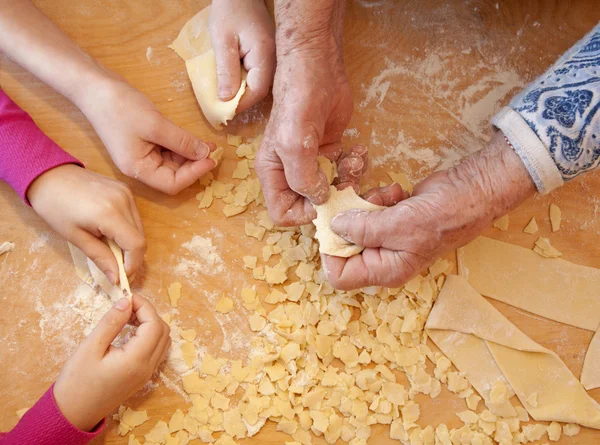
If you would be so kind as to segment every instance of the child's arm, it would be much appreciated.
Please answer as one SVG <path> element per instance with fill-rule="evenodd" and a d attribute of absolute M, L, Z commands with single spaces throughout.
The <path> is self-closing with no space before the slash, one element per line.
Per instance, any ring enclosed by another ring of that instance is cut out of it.
<path fill-rule="evenodd" d="M 116 165 L 123 173 L 165 193 L 174 194 L 189 186 L 216 165 L 208 156 L 217 147 L 212 143 L 205 143 L 164 117 L 148 99 L 119 76 L 110 71 L 84 52 L 28 0 L 0 0 L 0 51 L 76 104 L 86 116 L 102 140 Z"/>
<path fill-rule="evenodd" d="M 145 251 L 145 238 L 141 219 L 132 194 L 124 184 L 83 169 L 80 162 L 65 152 L 39 129 L 28 114 L 18 107 L 5 93 L 0 90 L 0 179 L 12 186 L 17 192 L 53 229 L 82 250 L 114 283 L 118 274 L 118 265 L 108 246 L 98 238 L 104 236 L 115 240 L 125 253 L 125 267 L 130 276 L 142 265 Z"/>
<path fill-rule="evenodd" d="M 63 368 L 56 382 L 36 404 L 23 417 L 14 429 L 0 439 L 0 445 L 22 445 L 26 444 L 47 445 L 84 445 L 103 431 L 104 417 L 138 391 L 150 378 L 164 358 L 171 343 L 168 325 L 162 321 L 151 304 L 143 298 L 134 295 L 132 306 L 126 298 L 116 303 L 102 319 L 94 330 L 82 343 Z M 134 313 L 139 325 L 133 337 L 121 348 L 110 345 Z"/>
<path fill-rule="evenodd" d="M 261 100 L 267 95 L 272 84 L 275 68 L 275 27 L 263 0 L 213 0 L 211 7 L 209 22 L 209 27 L 217 64 L 219 98 L 223 101 L 231 100 L 239 90 L 241 81 L 239 64 L 241 59 L 248 74 L 246 79 L 247 83 L 247 88 L 237 109 L 238 113 L 249 108 Z"/>

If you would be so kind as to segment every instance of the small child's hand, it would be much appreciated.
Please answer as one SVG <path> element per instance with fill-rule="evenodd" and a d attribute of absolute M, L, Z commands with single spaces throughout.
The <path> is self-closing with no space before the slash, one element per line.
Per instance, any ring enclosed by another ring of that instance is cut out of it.
<path fill-rule="evenodd" d="M 114 240 L 124 251 L 125 268 L 128 275 L 132 275 L 143 263 L 146 244 L 142 222 L 132 194 L 128 187 L 122 183 L 74 165 L 63 165 L 50 170 L 37 178 L 30 187 L 27 193 L 28 198 L 35 211 L 57 232 L 80 249 L 102 270 L 112 283 L 116 283 L 119 275 L 117 263 L 110 249 L 100 238 L 104 236 Z"/>
<path fill-rule="evenodd" d="M 133 307 L 126 298 L 120 300 L 107 312 L 93 331 L 82 343 L 63 368 L 54 387 L 54 396 L 58 407 L 66 419 L 82 431 L 90 431 L 109 413 L 120 405 L 147 383 L 165 356 L 170 346 L 169 327 L 158 315 L 152 304 L 142 297 L 133 295 Z M 122 347 L 116 347 L 111 344 L 132 316 L 132 310 L 139 325 L 133 337 Z"/>
<path fill-rule="evenodd" d="M 244 68 L 248 71 L 247 80 L 247 89 L 243 96 L 237 109 L 238 113 L 254 105 L 266 96 L 273 81 L 275 66 L 275 31 L 273 23 L 263 0 L 213 0 L 211 8 L 209 22 L 209 27 L 217 64 L 219 98 L 224 102 L 234 98 L 241 85 L 240 59 L 243 59 Z"/>

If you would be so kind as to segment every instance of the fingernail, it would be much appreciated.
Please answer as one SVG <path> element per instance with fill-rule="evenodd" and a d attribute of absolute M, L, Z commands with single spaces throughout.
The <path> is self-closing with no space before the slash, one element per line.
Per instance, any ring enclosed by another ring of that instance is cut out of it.
<path fill-rule="evenodd" d="M 198 143 L 195 148 L 195 152 L 197 160 L 202 160 L 207 158 L 210 154 L 210 147 L 205 143 L 201 141 L 198 141 Z"/>
<path fill-rule="evenodd" d="M 129 308 L 130 304 L 130 303 L 129 299 L 125 298 L 122 298 L 116 302 L 114 306 L 117 309 L 121 311 L 125 311 Z"/>
<path fill-rule="evenodd" d="M 219 88 L 218 93 L 220 99 L 226 99 L 232 96 L 232 90 L 229 88 Z"/>

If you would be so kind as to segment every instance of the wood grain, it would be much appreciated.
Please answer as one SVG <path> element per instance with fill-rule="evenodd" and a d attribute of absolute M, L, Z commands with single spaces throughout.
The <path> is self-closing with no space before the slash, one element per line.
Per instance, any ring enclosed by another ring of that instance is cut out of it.
<path fill-rule="evenodd" d="M 416 182 L 438 167 L 443 158 L 459 158 L 482 147 L 489 136 L 488 118 L 596 24 L 600 18 L 597 0 L 562 1 L 406 0 L 348 0 L 345 34 L 345 59 L 356 102 L 347 142 L 369 145 L 373 162 L 369 182 L 376 185 L 388 170 L 403 170 Z M 185 327 L 197 327 L 209 352 L 218 354 L 225 342 L 224 334 L 247 335 L 243 310 L 228 321 L 214 314 L 211 301 L 223 294 L 236 299 L 240 288 L 254 281 L 241 267 L 241 255 L 260 250 L 260 245 L 239 235 L 245 220 L 244 214 L 225 221 L 218 205 L 200 212 L 194 197 L 201 187 L 194 186 L 175 197 L 162 196 L 117 171 L 89 123 L 75 107 L 6 58 L 0 58 L 0 86 L 35 119 L 49 136 L 93 170 L 120 179 L 133 189 L 144 221 L 148 242 L 145 270 L 132 287 L 149 298 L 163 311 L 167 309 L 166 286 L 178 278 L 183 284 L 181 318 Z M 83 331 L 64 303 L 71 300 L 78 282 L 70 263 L 66 243 L 56 235 L 5 184 L 0 184 L 0 239 L 17 242 L 17 250 L 0 260 L 0 373 L 1 431 L 16 424 L 15 410 L 32 405 L 56 377 L 63 363 L 75 349 Z M 163 114 L 200 137 L 225 145 L 225 132 L 213 133 L 197 106 L 181 60 L 167 47 L 185 22 L 208 2 L 187 0 L 37 0 L 37 5 L 86 51 L 123 76 L 155 102 Z M 598 197 L 600 175 L 592 173 L 545 197 L 536 196 L 510 214 L 510 232 L 487 229 L 488 236 L 531 248 L 536 238 L 521 232 L 532 215 L 538 220 L 541 235 L 548 235 L 567 260 L 600 268 Z M 496 307 L 533 339 L 556 352 L 578 376 L 592 333 L 532 316 L 494 301 Z M 182 254 L 181 245 L 195 234 L 208 234 L 216 240 L 227 267 L 225 275 L 184 280 L 172 271 Z M 126 404 L 148 410 L 152 420 L 135 432 L 139 435 L 186 404 L 174 392 L 162 386 L 143 391 Z M 466 409 L 463 401 L 444 391 L 439 398 L 418 397 L 421 408 L 420 426 L 445 422 L 451 427 L 460 425 L 454 413 Z M 236 118 L 226 131 L 251 137 L 263 131 L 270 105 L 270 99 Z M 269 424 L 260 434 L 242 443 L 282 444 L 288 438 Z M 584 429 L 578 437 L 562 439 L 559 444 L 583 445 L 600 442 L 600 432 Z M 564 211 L 561 231 L 551 235 L 548 214 L 549 203 L 556 203 Z M 110 421 L 105 433 L 95 443 L 126 445 L 127 439 L 116 436 L 114 423 Z M 387 427 L 376 427 L 370 444 L 392 444 Z M 229 174 L 235 165 L 233 152 L 229 150 L 219 175 Z M 233 348 L 233 355 L 243 354 L 243 347 Z M 600 401 L 600 390 L 589 393 Z"/>

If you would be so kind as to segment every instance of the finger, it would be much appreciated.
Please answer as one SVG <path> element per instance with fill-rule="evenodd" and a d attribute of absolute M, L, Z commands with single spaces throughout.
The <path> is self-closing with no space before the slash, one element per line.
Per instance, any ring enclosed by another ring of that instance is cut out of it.
<path fill-rule="evenodd" d="M 87 345 L 99 356 L 103 356 L 106 351 L 127 323 L 130 317 L 132 310 L 131 302 L 126 298 L 122 298 L 114 304 L 110 310 L 104 315 L 98 324 L 85 340 L 83 343 Z"/>
<path fill-rule="evenodd" d="M 270 147 L 261 145 L 255 164 L 256 171 L 261 184 L 270 217 L 277 225 L 284 226 L 293 226 L 306 224 L 316 218 L 316 213 L 310 201 L 290 189 L 285 176 L 283 166 L 277 154 L 271 151 Z"/>
<path fill-rule="evenodd" d="M 107 223 L 101 222 L 97 227 L 103 235 L 112 240 L 122 249 L 124 256 L 124 264 L 127 275 L 131 275 L 137 271 L 143 263 L 146 249 L 146 241 L 143 231 L 140 231 L 137 226 L 129 221 L 123 215 L 119 215 L 111 219 Z"/>
<path fill-rule="evenodd" d="M 373 285 L 391 287 L 400 287 L 417 274 L 421 268 L 405 261 L 402 253 L 386 249 L 366 249 L 363 253 L 346 259 L 327 255 L 321 257 L 328 281 L 337 289 L 344 290 L 351 290 Z"/>
<path fill-rule="evenodd" d="M 190 160 L 203 160 L 208 158 L 211 151 L 215 149 L 216 145 L 211 142 L 205 142 L 179 127 L 159 113 L 148 130 L 146 136 L 146 140 L 151 143 L 159 145 Z"/>
<path fill-rule="evenodd" d="M 193 184 L 202 176 L 206 173 L 215 168 L 216 164 L 212 159 L 206 159 L 199 161 L 187 161 L 180 165 L 175 163 L 164 162 L 160 152 L 153 150 L 143 161 L 139 171 L 138 179 L 147 185 L 155 189 L 170 195 L 174 195 Z"/>
<path fill-rule="evenodd" d="M 395 223 L 395 217 L 394 208 L 392 207 L 380 211 L 354 210 L 349 210 L 334 217 L 331 223 L 331 227 L 333 231 L 349 242 L 362 246 L 375 248 L 382 247 L 390 247 L 397 230 Z"/>
<path fill-rule="evenodd" d="M 239 46 L 239 37 L 233 33 L 219 34 L 217 33 L 213 39 L 213 45 L 216 61 L 218 88 L 218 96 L 221 101 L 229 101 L 235 97 L 240 88 L 241 82 L 241 72 Z"/>
<path fill-rule="evenodd" d="M 117 284 L 119 275 L 118 268 L 118 264 L 112 252 L 106 243 L 89 232 L 80 229 L 68 240 L 74 245 L 80 249 L 87 257 L 93 261 L 96 265 L 106 276 L 112 284 Z"/>
<path fill-rule="evenodd" d="M 389 207 L 394 205 L 408 197 L 408 193 L 402 189 L 401 185 L 394 183 L 389 186 L 371 189 L 364 194 L 363 199 L 377 205 Z"/>
<path fill-rule="evenodd" d="M 341 155 L 338 161 L 338 183 L 350 182 L 358 184 L 363 175 L 366 171 L 368 166 L 368 152 L 367 148 L 359 144 L 358 146 L 352 147 L 350 151 Z"/>
<path fill-rule="evenodd" d="M 247 72 L 246 80 L 247 88 L 237 108 L 237 112 L 239 113 L 251 107 L 266 97 L 273 82 L 275 66 L 275 45 L 270 41 L 254 46 L 244 57 L 242 61 Z"/>
<path fill-rule="evenodd" d="M 169 328 L 158 315 L 153 305 L 146 299 L 135 294 L 132 301 L 134 312 L 139 325 L 133 338 L 124 346 L 124 350 L 131 351 L 141 358 L 148 360 L 151 358 L 159 346 L 164 337 L 168 336 Z"/>
<path fill-rule="evenodd" d="M 324 204 L 329 197 L 329 182 L 325 174 L 319 167 L 317 159 L 319 152 L 319 133 L 309 124 L 298 130 L 296 125 L 292 128 L 286 128 L 280 126 L 276 140 L 272 142 L 279 148 L 277 152 L 282 162 L 289 187 L 297 193 L 307 198 L 314 204 Z"/>

